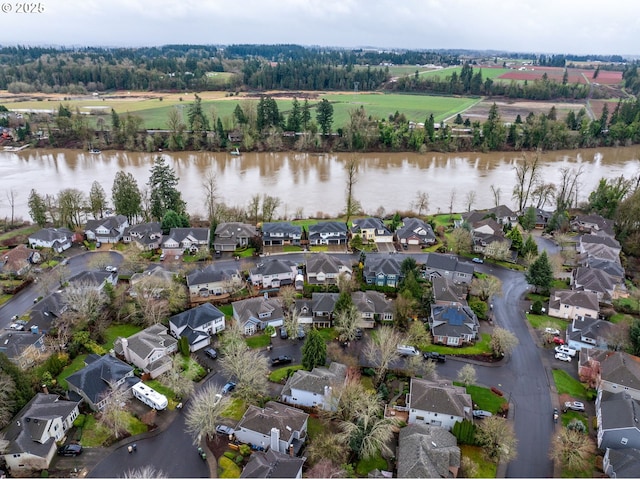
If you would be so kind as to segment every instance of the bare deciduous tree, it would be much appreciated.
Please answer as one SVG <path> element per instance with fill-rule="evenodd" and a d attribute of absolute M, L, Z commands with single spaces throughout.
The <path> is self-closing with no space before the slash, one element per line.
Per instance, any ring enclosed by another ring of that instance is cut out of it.
<path fill-rule="evenodd" d="M 159 377 L 160 383 L 172 390 L 180 397 L 185 398 L 192 394 L 195 388 L 195 385 L 193 381 L 195 378 L 195 368 L 192 368 L 185 370 L 184 365 L 185 358 L 181 355 L 177 354 L 173 356 L 171 367 L 167 372 Z"/>
<path fill-rule="evenodd" d="M 205 191 L 205 201 L 207 217 L 211 225 L 216 220 L 216 204 L 218 200 L 218 195 L 217 176 L 214 171 L 208 170 L 203 179 L 202 185 Z"/>
<path fill-rule="evenodd" d="M 490 186 L 491 191 L 494 201 L 494 207 L 496 207 L 496 208 L 500 205 L 501 189 L 500 187 L 495 188 L 495 184 Z"/>
<path fill-rule="evenodd" d="M 347 459 L 347 450 L 336 434 L 326 430 L 318 435 L 310 442 L 306 449 L 305 454 L 311 463 L 320 464 L 323 460 L 328 461 L 331 465 L 336 464 L 344 464 Z M 320 477 L 330 477 L 328 476 L 317 476 Z"/>
<path fill-rule="evenodd" d="M 493 352 L 496 357 L 503 356 L 510 353 L 519 343 L 517 337 L 512 333 L 504 328 L 496 327 L 491 336 L 490 346 Z"/>
<path fill-rule="evenodd" d="M 13 379 L 2 371 L 0 371 L 0 429 L 1 429 L 8 425 L 13 416 L 13 408 L 15 399 L 14 395 L 15 389 L 15 385 Z"/>
<path fill-rule="evenodd" d="M 532 159 L 525 155 L 522 161 L 517 162 L 514 166 L 514 168 L 516 175 L 516 184 L 513 190 L 513 197 L 517 202 L 517 211 L 523 211 L 524 207 L 528 204 L 530 193 L 533 185 L 537 183 L 539 176 L 539 152 L 537 152 Z"/>
<path fill-rule="evenodd" d="M 502 282 L 495 276 L 486 275 L 479 278 L 474 278 L 471 283 L 471 294 L 476 296 L 483 301 L 488 301 L 493 296 L 502 296 Z"/>
<path fill-rule="evenodd" d="M 343 272 L 338 275 L 337 280 L 337 285 L 338 289 L 341 293 L 344 292 L 350 293 L 357 290 L 359 287 L 358 283 L 355 277 L 352 276 L 346 272 Z"/>
<path fill-rule="evenodd" d="M 407 331 L 407 342 L 410 344 L 420 345 L 423 346 L 428 345 L 432 343 L 432 335 L 428 330 L 423 322 L 418 320 L 410 322 L 409 327 Z"/>
<path fill-rule="evenodd" d="M 120 438 L 120 434 L 126 430 L 128 418 L 128 414 L 123 406 L 127 403 L 128 393 L 122 385 L 118 385 L 114 382 L 110 383 L 105 397 L 103 398 L 104 404 L 98 419 L 100 423 L 113 432 L 116 439 Z"/>
<path fill-rule="evenodd" d="M 96 319 L 101 314 L 103 306 L 106 304 L 107 300 L 105 293 L 101 290 L 97 289 L 96 285 L 88 281 L 73 281 L 62 291 L 62 302 L 66 304 L 70 311 L 74 311 L 79 316 L 85 320 L 91 321 Z"/>
<path fill-rule="evenodd" d="M 361 319 L 361 314 L 355 305 L 351 303 L 337 314 L 334 320 L 334 326 L 340 341 L 353 341 L 355 338 L 359 323 Z"/>
<path fill-rule="evenodd" d="M 471 364 L 465 364 L 458 372 L 457 377 L 458 381 L 462 383 L 466 387 L 476 383 L 477 377 L 476 371 L 475 367 Z"/>
<path fill-rule="evenodd" d="M 505 240 L 501 241 L 493 241 L 489 246 L 485 248 L 485 255 L 486 257 L 504 261 L 510 259 L 511 255 L 510 246 L 509 242 Z"/>
<path fill-rule="evenodd" d="M 14 217 L 16 200 L 18 195 L 14 188 L 10 188 L 7 192 L 6 194 L 9 205 L 11 209 L 11 216 L 10 225 L 13 226 L 14 224 Z"/>
<path fill-rule="evenodd" d="M 453 212 L 453 209 L 456 198 L 456 191 L 454 187 L 451 192 L 449 198 L 449 214 L 450 216 Z"/>
<path fill-rule="evenodd" d="M 405 368 L 410 375 L 416 377 L 421 377 L 427 379 L 434 380 L 438 379 L 438 375 L 436 367 L 436 363 L 432 360 L 426 360 L 420 355 L 408 357 L 405 363 Z"/>
<path fill-rule="evenodd" d="M 517 441 L 512 424 L 505 419 L 497 416 L 493 416 L 488 418 L 483 419 L 478 426 L 476 433 L 476 438 L 479 444 L 483 445 L 483 450 L 489 460 L 496 462 L 508 462 L 514 459 L 517 455 Z"/>
<path fill-rule="evenodd" d="M 588 468 L 590 461 L 596 450 L 593 440 L 585 433 L 563 427 L 559 434 L 553 438 L 550 450 L 550 457 L 555 461 L 559 461 L 563 467 L 575 471 L 584 470 Z"/>
<path fill-rule="evenodd" d="M 308 469 L 306 473 L 306 477 L 313 478 L 344 478 L 348 477 L 347 472 L 342 469 L 338 464 L 343 464 L 345 462 L 335 463 L 330 460 L 325 458 L 326 459 L 321 459 Z M 308 446 L 307 451 L 314 448 L 314 445 L 318 439 L 317 438 Z M 311 455 L 308 451 L 307 453 L 312 463 Z M 340 448 L 344 450 L 344 446 L 340 444 Z"/>
<path fill-rule="evenodd" d="M 358 159 L 353 158 L 348 160 L 345 166 L 346 174 L 346 196 L 345 215 L 346 217 L 345 222 L 349 228 L 349 224 L 350 218 L 355 215 L 360 211 L 361 207 L 360 203 L 354 198 L 354 187 L 358 180 Z"/>
<path fill-rule="evenodd" d="M 577 170 L 572 168 L 564 167 L 560 169 L 560 183 L 556 188 L 555 193 L 556 211 L 567 211 L 572 205 L 577 204 L 578 191 L 579 187 L 579 178 L 584 173 L 583 164 Z"/>
<path fill-rule="evenodd" d="M 215 435 L 216 431 L 215 429 L 219 422 L 222 412 L 227 406 L 230 400 L 229 396 L 221 394 L 221 389 L 213 385 L 209 385 L 196 393 L 193 397 L 185 416 L 185 426 L 188 433 L 192 435 L 194 445 L 199 444 L 202 438 Z"/>
<path fill-rule="evenodd" d="M 277 197 L 273 197 L 265 194 L 262 199 L 262 218 L 264 222 L 271 222 L 274 217 L 275 213 L 277 209 L 281 203 L 281 199 Z"/>
<path fill-rule="evenodd" d="M 124 479 L 168 479 L 168 476 L 161 470 L 156 469 L 152 466 L 148 465 L 137 469 L 130 469 L 126 471 L 122 477 Z"/>
<path fill-rule="evenodd" d="M 428 212 L 429 202 L 429 195 L 427 192 L 417 191 L 415 200 L 412 205 L 413 208 L 417 208 L 418 212 L 418 216 L 422 216 L 423 210 L 426 214 Z"/>
<path fill-rule="evenodd" d="M 403 342 L 403 335 L 390 327 L 384 326 L 378 329 L 378 334 L 372 337 L 366 345 L 364 350 L 365 356 L 372 365 L 377 368 L 376 379 L 376 384 L 380 384 L 385 375 L 390 363 L 400 356 L 396 347 Z"/>
<path fill-rule="evenodd" d="M 466 195 L 465 198 L 465 202 L 467 209 L 468 213 L 472 208 L 475 203 L 477 196 L 476 191 L 474 190 L 469 190 Z"/>
<path fill-rule="evenodd" d="M 461 227 L 459 228 L 455 228 L 451 234 L 449 243 L 449 247 L 452 252 L 456 254 L 466 254 L 471 252 L 472 244 L 472 234 L 466 229 Z"/>

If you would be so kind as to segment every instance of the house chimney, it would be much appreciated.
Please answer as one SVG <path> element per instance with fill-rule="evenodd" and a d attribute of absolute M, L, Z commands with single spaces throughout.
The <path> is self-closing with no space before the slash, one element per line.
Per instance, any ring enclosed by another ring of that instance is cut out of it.
<path fill-rule="evenodd" d="M 294 448 L 293 444 L 290 444 L 289 447 L 289 453 L 290 457 L 294 457 Z"/>
<path fill-rule="evenodd" d="M 42 392 L 45 394 L 49 394 L 48 388 L 46 384 L 43 384 L 42 387 Z"/>

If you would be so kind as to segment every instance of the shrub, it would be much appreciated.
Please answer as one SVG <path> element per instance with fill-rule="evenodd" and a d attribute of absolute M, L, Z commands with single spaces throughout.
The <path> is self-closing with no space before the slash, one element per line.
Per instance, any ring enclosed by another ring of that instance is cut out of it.
<path fill-rule="evenodd" d="M 459 444 L 464 444 L 475 445 L 475 427 L 473 423 L 466 419 L 462 421 L 455 423 L 452 429 L 452 433 L 457 439 Z"/>
<path fill-rule="evenodd" d="M 537 315 L 541 315 L 542 313 L 542 303 L 540 300 L 536 300 L 532 305 L 532 313 Z"/>
<path fill-rule="evenodd" d="M 75 427 L 80 428 L 84 427 L 86 416 L 83 414 L 81 414 L 74 420 L 73 425 Z"/>
<path fill-rule="evenodd" d="M 491 391 L 495 394 L 501 397 L 505 394 L 504 393 L 498 389 L 494 387 L 491 387 Z"/>
<path fill-rule="evenodd" d="M 239 451 L 241 455 L 241 457 L 243 456 L 247 456 L 251 454 L 251 449 L 249 445 L 247 444 L 241 444 L 239 447 Z"/>
<path fill-rule="evenodd" d="M 225 451 L 222 455 L 230 459 L 234 460 L 236 456 L 236 454 L 234 452 L 230 451 Z"/>
<path fill-rule="evenodd" d="M 585 433 L 587 432 L 587 428 L 583 422 L 576 418 L 574 418 L 567 424 L 567 428 L 573 430 L 580 432 Z"/>
<path fill-rule="evenodd" d="M 242 454 L 240 454 L 235 457 L 234 462 L 238 465 L 242 464 L 244 458 Z"/>
<path fill-rule="evenodd" d="M 49 473 L 48 470 L 45 469 L 41 471 L 40 477 L 43 478 L 47 478 L 49 477 Z"/>

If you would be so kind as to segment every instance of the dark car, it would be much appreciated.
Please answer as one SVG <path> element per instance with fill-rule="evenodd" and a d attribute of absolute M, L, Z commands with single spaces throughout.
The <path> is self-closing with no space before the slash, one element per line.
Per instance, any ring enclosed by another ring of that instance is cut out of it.
<path fill-rule="evenodd" d="M 235 389 L 236 385 L 236 383 L 230 381 L 223 386 L 222 391 L 223 394 L 227 394 L 231 392 Z"/>
<path fill-rule="evenodd" d="M 79 456 L 82 452 L 82 446 L 79 444 L 68 444 L 58 448 L 57 454 L 61 456 Z"/>
<path fill-rule="evenodd" d="M 287 355 L 283 355 L 277 357 L 271 358 L 271 365 L 274 366 L 278 366 L 291 363 L 292 361 L 292 357 Z"/>
<path fill-rule="evenodd" d="M 302 340 L 305 338 L 306 334 L 304 327 L 300 326 L 299 325 L 297 332 L 297 338 L 298 340 Z"/>
<path fill-rule="evenodd" d="M 363 333 L 362 329 L 358 328 L 355 332 L 355 339 L 357 340 L 361 340 L 363 337 Z"/>
<path fill-rule="evenodd" d="M 280 338 L 283 339 L 288 339 L 288 334 L 286 328 L 282 327 L 280 329 Z"/>
<path fill-rule="evenodd" d="M 204 351 L 205 355 L 212 359 L 217 359 L 217 351 L 214 349 L 210 347 L 207 347 Z"/>
<path fill-rule="evenodd" d="M 432 360 L 436 362 L 443 363 L 446 361 L 446 356 L 442 354 L 435 352 L 425 352 L 424 351 L 423 356 L 425 360 Z"/>

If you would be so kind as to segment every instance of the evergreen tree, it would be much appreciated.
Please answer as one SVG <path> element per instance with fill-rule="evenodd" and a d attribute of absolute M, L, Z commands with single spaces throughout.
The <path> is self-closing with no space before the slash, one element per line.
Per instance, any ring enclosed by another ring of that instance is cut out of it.
<path fill-rule="evenodd" d="M 533 237 L 533 235 L 529 234 L 526 239 L 523 245 L 522 251 L 522 255 L 525 256 L 530 255 L 537 256 L 538 252 L 538 248 L 536 243 Z"/>
<path fill-rule="evenodd" d="M 29 213 L 33 221 L 41 227 L 41 228 L 45 226 L 47 222 L 47 209 L 46 204 L 43 198 L 37 193 L 35 189 L 32 189 L 29 196 L 28 201 Z"/>
<path fill-rule="evenodd" d="M 431 113 L 425 122 L 425 127 L 426 137 L 429 141 L 430 142 L 434 142 L 435 138 L 435 126 L 434 117 Z"/>
<path fill-rule="evenodd" d="M 228 140 L 221 120 L 218 116 L 216 127 L 216 133 L 219 143 L 220 147 L 224 148 L 227 146 Z"/>
<path fill-rule="evenodd" d="M 553 279 L 552 269 L 546 251 L 543 251 L 538 257 L 530 266 L 528 271 L 526 272 L 525 277 L 528 283 L 534 286 L 536 291 L 540 290 L 544 292 L 548 292 L 551 286 Z"/>
<path fill-rule="evenodd" d="M 333 106 L 327 99 L 323 99 L 317 106 L 317 121 L 323 135 L 326 135 L 331 132 L 331 128 L 333 123 Z"/>
<path fill-rule="evenodd" d="M 302 353 L 302 365 L 306 370 L 310 371 L 317 366 L 324 366 L 326 362 L 327 350 L 326 344 L 320 333 L 317 329 L 313 328 L 307 335 L 307 337 L 301 351 Z"/>
<path fill-rule="evenodd" d="M 106 206 L 106 194 L 102 186 L 98 181 L 94 181 L 92 184 L 89 195 L 89 208 L 94 218 L 103 217 L 103 213 Z"/>
<path fill-rule="evenodd" d="M 162 220 L 167 210 L 172 210 L 179 215 L 184 215 L 186 204 L 182 199 L 180 191 L 177 188 L 178 180 L 173 169 L 165 163 L 164 157 L 158 156 L 154 162 L 150 172 L 151 174 L 148 184 L 150 189 L 150 207 L 152 217 L 158 221 Z"/>
<path fill-rule="evenodd" d="M 136 181 L 132 174 L 121 171 L 116 173 L 112 189 L 112 200 L 114 207 L 116 213 L 126 216 L 130 224 L 141 212 L 142 202 L 142 198 Z"/>
<path fill-rule="evenodd" d="M 302 107 L 301 116 L 301 124 L 303 131 L 307 131 L 311 121 L 311 116 L 309 102 L 308 104 L 308 99 L 305 99 L 304 103 Z"/>
<path fill-rule="evenodd" d="M 243 125 L 248 123 L 248 121 L 244 112 L 240 105 L 241 104 L 237 104 L 234 110 L 233 114 L 238 124 Z"/>
<path fill-rule="evenodd" d="M 302 121 L 301 116 L 301 109 L 298 100 L 294 97 L 292 104 L 292 109 L 289 115 L 287 123 L 287 130 L 290 131 L 299 132 L 301 128 Z"/>
<path fill-rule="evenodd" d="M 511 239 L 512 245 L 511 243 L 511 248 L 521 254 L 523 249 L 524 242 L 519 228 L 513 227 L 506 235 L 507 238 Z"/>

